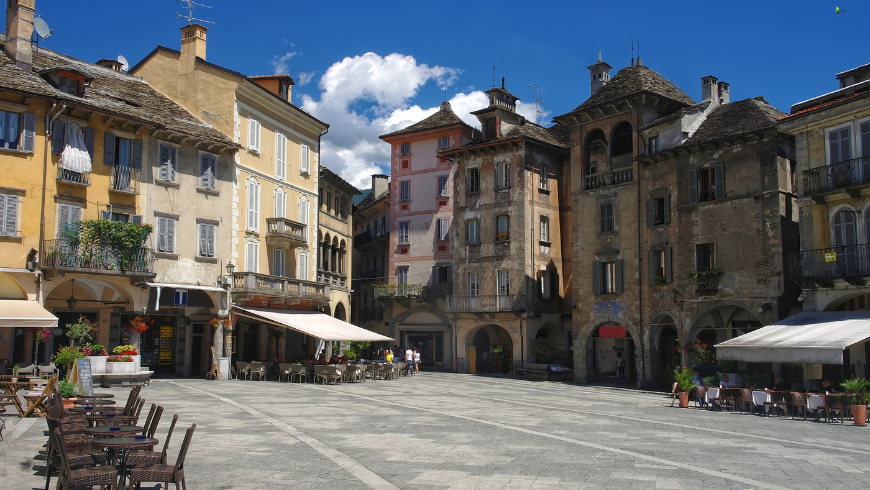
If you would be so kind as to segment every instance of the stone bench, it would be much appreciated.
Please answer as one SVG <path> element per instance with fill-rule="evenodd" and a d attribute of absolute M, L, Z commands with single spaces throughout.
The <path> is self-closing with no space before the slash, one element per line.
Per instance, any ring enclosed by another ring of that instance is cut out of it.
<path fill-rule="evenodd" d="M 138 371 L 140 372 L 114 374 L 106 373 L 92 375 L 94 385 L 98 384 L 104 388 L 109 388 L 113 386 L 124 386 L 141 385 L 146 386 L 150 384 L 150 378 L 154 371 Z"/>
<path fill-rule="evenodd" d="M 526 380 L 534 381 L 536 380 L 543 381 L 547 380 L 548 372 L 547 370 L 535 369 L 518 369 L 518 374 L 523 375 Z"/>

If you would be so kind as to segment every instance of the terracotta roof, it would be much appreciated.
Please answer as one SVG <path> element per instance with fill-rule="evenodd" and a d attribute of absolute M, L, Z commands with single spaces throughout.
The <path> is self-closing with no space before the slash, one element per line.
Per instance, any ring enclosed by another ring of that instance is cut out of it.
<path fill-rule="evenodd" d="M 464 122 L 453 112 L 449 102 L 441 102 L 440 109 L 435 113 L 419 122 L 400 130 L 380 136 L 382 138 L 411 133 L 424 131 L 459 124 L 470 130 L 474 129 Z"/>
<path fill-rule="evenodd" d="M 326 167 L 322 165 L 319 167 L 320 171 L 320 178 L 336 185 L 349 194 L 354 195 L 363 194 L 360 190 L 342 178 L 337 174 Z"/>
<path fill-rule="evenodd" d="M 521 139 L 530 140 L 566 149 L 568 148 L 570 141 L 570 130 L 565 126 L 558 123 L 549 128 L 544 127 L 524 120 L 521 124 L 513 127 L 505 134 L 498 138 L 476 140 L 459 147 L 442 150 L 437 153 L 442 154 L 451 154 L 478 147 L 487 146 L 503 142 Z"/>
<path fill-rule="evenodd" d="M 241 147 L 222 133 L 203 122 L 175 103 L 155 90 L 139 78 L 46 49 L 41 48 L 33 53 L 33 72 L 19 68 L 4 51 L 0 56 L 0 89 L 54 99 L 71 106 L 119 116 L 130 120 L 153 124 L 157 127 L 197 138 L 221 143 L 234 148 Z M 61 92 L 37 73 L 59 67 L 89 74 L 94 77 L 83 98 Z M 0 47 L 5 41 L 5 37 L 0 39 Z"/>
<path fill-rule="evenodd" d="M 594 94 L 574 110 L 562 116 L 557 116 L 556 119 L 571 114 L 585 111 L 594 107 L 620 100 L 632 95 L 644 92 L 650 93 L 679 102 L 686 105 L 696 105 L 696 102 L 681 89 L 658 73 L 648 67 L 635 65 L 623 68 L 609 81 Z"/>
<path fill-rule="evenodd" d="M 778 119 L 780 121 L 792 118 L 829 106 L 857 97 L 866 97 L 870 95 L 870 91 L 862 91 L 846 96 L 838 98 L 794 112 L 783 116 Z"/>
<path fill-rule="evenodd" d="M 711 112 L 693 135 L 678 147 L 690 146 L 727 138 L 743 134 L 755 132 L 776 127 L 776 120 L 783 116 L 783 112 L 773 107 L 762 97 L 756 97 L 722 105 Z"/>

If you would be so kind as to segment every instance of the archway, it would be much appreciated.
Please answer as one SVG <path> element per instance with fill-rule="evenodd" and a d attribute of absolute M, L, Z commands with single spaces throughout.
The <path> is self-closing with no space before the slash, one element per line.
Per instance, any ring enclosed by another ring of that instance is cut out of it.
<path fill-rule="evenodd" d="M 595 129 L 587 135 L 585 149 L 583 174 L 589 176 L 604 171 L 607 163 L 607 145 L 605 135 L 603 131 L 599 129 Z"/>
<path fill-rule="evenodd" d="M 513 370 L 513 340 L 509 332 L 502 327 L 494 324 L 490 324 L 478 328 L 468 335 L 466 348 L 468 353 L 469 365 L 469 371 L 473 373 L 505 373 Z"/>
<path fill-rule="evenodd" d="M 611 168 L 618 168 L 631 165 L 633 153 L 633 146 L 632 129 L 631 124 L 627 122 L 623 122 L 615 127 L 612 134 L 611 147 Z"/>
<path fill-rule="evenodd" d="M 650 344 L 654 349 L 652 356 L 652 380 L 667 384 L 672 381 L 674 369 L 682 365 L 682 359 L 678 333 L 674 321 L 670 315 L 664 314 L 654 320 L 653 324 L 650 324 Z"/>
<path fill-rule="evenodd" d="M 558 363 L 567 366 L 570 353 L 567 348 L 566 338 L 561 327 L 552 323 L 547 323 L 539 327 L 533 338 L 535 339 L 542 338 L 547 339 L 552 346 L 558 349 L 556 357 L 549 361 L 551 363 Z M 536 364 L 543 361 L 535 359 Z"/>
<path fill-rule="evenodd" d="M 618 323 L 608 322 L 599 326 L 593 331 L 587 344 L 587 349 L 592 348 L 591 370 L 587 373 L 588 381 L 618 381 L 618 359 L 622 358 L 625 368 L 626 381 L 636 381 L 635 348 L 635 343 L 628 329 Z"/>
<path fill-rule="evenodd" d="M 343 303 L 338 303 L 336 306 L 334 315 L 333 316 L 337 319 L 344 321 L 346 321 L 346 311 L 344 306 Z"/>

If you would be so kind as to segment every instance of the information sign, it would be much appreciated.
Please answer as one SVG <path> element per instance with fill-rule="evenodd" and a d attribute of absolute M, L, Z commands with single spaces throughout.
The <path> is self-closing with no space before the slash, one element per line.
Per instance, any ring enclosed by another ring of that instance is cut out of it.
<path fill-rule="evenodd" d="M 92 377 L 90 359 L 85 358 L 76 359 L 78 375 L 78 382 L 80 391 L 85 394 L 92 395 L 94 394 L 93 387 L 93 379 Z"/>

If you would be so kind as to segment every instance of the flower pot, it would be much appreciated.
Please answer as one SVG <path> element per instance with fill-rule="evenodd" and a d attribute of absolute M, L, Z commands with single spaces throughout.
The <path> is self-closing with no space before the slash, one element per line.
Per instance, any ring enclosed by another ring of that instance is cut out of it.
<path fill-rule="evenodd" d="M 89 361 L 91 366 L 91 374 L 104 374 L 106 369 L 107 360 L 107 356 L 88 356 Z"/>
<path fill-rule="evenodd" d="M 689 393 L 687 392 L 679 392 L 678 395 L 679 404 L 679 408 L 688 408 L 689 402 Z"/>
<path fill-rule="evenodd" d="M 67 410 L 74 407 L 75 405 L 74 400 L 75 402 L 75 398 L 62 398 L 62 405 L 64 410 Z"/>
<path fill-rule="evenodd" d="M 134 362 L 107 362 L 106 367 L 105 374 L 132 374 L 136 372 L 135 369 L 136 367 Z"/>
<path fill-rule="evenodd" d="M 866 426 L 866 419 L 867 405 L 857 404 L 852 406 L 852 410 L 854 421 L 854 425 L 859 426 Z"/>

